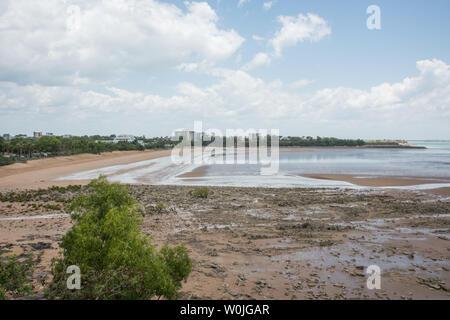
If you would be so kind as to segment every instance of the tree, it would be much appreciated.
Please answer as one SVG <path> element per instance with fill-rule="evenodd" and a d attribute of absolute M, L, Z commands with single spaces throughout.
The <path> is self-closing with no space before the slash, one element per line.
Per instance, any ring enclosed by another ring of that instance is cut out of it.
<path fill-rule="evenodd" d="M 61 256 L 53 261 L 52 266 L 53 280 L 47 291 L 47 296 L 51 298 L 74 299 L 149 299 L 156 296 L 171 299 L 176 298 L 181 287 L 181 282 L 187 278 L 192 269 L 192 263 L 184 246 L 169 248 L 166 244 L 159 252 L 148 238 L 144 237 L 139 230 L 141 219 L 138 215 L 138 205 L 125 186 L 118 184 L 109 184 L 104 176 L 89 183 L 90 193 L 78 197 L 69 207 L 75 224 L 62 239 L 61 247 L 63 251 Z M 80 267 L 82 281 L 80 290 L 68 290 L 66 286 L 67 277 L 66 270 L 71 264 Z"/>
<path fill-rule="evenodd" d="M 38 148 L 41 152 L 49 152 L 54 153 L 59 151 L 61 144 L 60 140 L 58 138 L 50 136 L 45 136 L 38 139 L 36 143 Z"/>
<path fill-rule="evenodd" d="M 3 155 L 4 154 L 6 147 L 6 142 L 1 136 L 0 139 L 0 151 Z"/>
<path fill-rule="evenodd" d="M 37 265 L 40 259 L 41 255 L 35 256 L 31 254 L 23 259 L 19 259 L 16 255 L 8 256 L 3 256 L 3 252 L 0 252 L 0 300 L 4 300 L 7 299 L 6 294 L 14 298 L 23 296 L 32 293 L 32 275 L 34 267 Z"/>

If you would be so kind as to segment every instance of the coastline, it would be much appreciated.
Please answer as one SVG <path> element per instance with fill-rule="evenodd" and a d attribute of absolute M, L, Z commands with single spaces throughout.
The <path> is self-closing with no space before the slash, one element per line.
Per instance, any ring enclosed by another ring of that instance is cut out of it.
<path fill-rule="evenodd" d="M 211 193 L 205 200 L 191 196 L 195 186 L 130 184 L 130 192 L 138 201 L 143 218 L 142 231 L 160 244 L 166 243 L 172 246 L 184 244 L 195 262 L 194 270 L 182 288 L 183 299 L 354 299 L 368 298 L 373 299 L 450 299 L 450 273 L 448 244 L 450 240 L 450 187 L 416 191 L 383 187 L 408 186 L 423 184 L 449 182 L 450 178 L 434 177 L 360 177 L 353 175 L 317 174 L 302 176 L 317 179 L 343 181 L 371 187 L 358 189 L 329 188 L 208 187 Z M 43 298 L 41 280 L 49 276 L 51 260 L 60 252 L 59 240 L 71 227 L 73 223 L 65 210 L 68 203 L 84 190 L 77 188 L 60 189 L 48 187 L 87 184 L 89 180 L 54 180 L 59 177 L 83 171 L 134 163 L 171 155 L 171 149 L 162 151 L 116 152 L 98 155 L 82 155 L 46 159 L 0 168 L 0 192 L 13 189 L 19 196 L 7 193 L 0 202 L 0 250 L 19 255 L 29 253 L 43 253 L 36 277 L 35 293 Z M 365 290 L 364 267 L 375 263 L 388 272 L 383 275 L 383 290 L 377 292 Z M 207 167 L 202 166 L 178 176 L 182 178 L 200 178 L 206 175 Z M 141 170 L 155 164 L 138 164 L 132 167 L 116 167 L 113 174 L 122 174 L 135 169 Z M 309 152 L 314 148 L 289 148 L 285 151 Z M 165 208 L 155 214 L 152 210 L 162 202 Z M 45 189 L 38 191 L 24 191 L 37 188 Z"/>
<path fill-rule="evenodd" d="M 44 188 L 52 186 L 66 186 L 71 184 L 82 185 L 89 183 L 90 178 L 83 178 L 74 180 L 58 178 L 83 172 L 121 165 L 126 165 L 159 158 L 170 156 L 172 150 L 150 150 L 146 151 L 118 151 L 96 155 L 92 154 L 84 154 L 35 160 L 24 163 L 18 163 L 6 166 L 0 167 L 0 192 L 5 191 Z M 357 186 L 381 188 L 386 187 L 410 187 L 424 185 L 430 185 L 442 183 L 450 183 L 450 177 L 404 176 L 385 176 L 381 175 L 375 176 L 348 174 L 319 173 L 315 174 L 299 174 L 299 176 L 310 179 L 333 181 L 350 183 Z M 206 176 L 208 165 L 203 165 L 190 171 L 179 174 L 176 178 L 202 181 L 201 179 Z M 281 147 L 279 152 L 308 152 L 327 147 Z M 441 187 L 437 186 L 424 191 L 444 196 L 450 196 L 450 187 L 445 186 Z M 142 167 L 125 168 L 121 170 L 117 169 L 113 175 L 121 175 L 131 171 L 150 167 L 153 164 L 143 164 Z M 358 148 L 360 147 L 330 147 L 334 149 Z M 139 178 L 135 184 L 146 184 Z"/>
<path fill-rule="evenodd" d="M 171 155 L 171 150 L 150 150 L 148 151 L 116 151 L 97 155 L 93 154 L 84 154 L 34 160 L 26 163 L 17 163 L 10 165 L 0 167 L 0 192 L 5 191 L 44 188 L 51 186 L 66 186 L 72 184 L 83 185 L 89 183 L 89 180 L 79 180 L 75 181 L 65 180 L 54 181 L 59 177 L 82 171 L 97 169 L 110 166 L 128 164 L 136 162 L 154 159 Z"/>

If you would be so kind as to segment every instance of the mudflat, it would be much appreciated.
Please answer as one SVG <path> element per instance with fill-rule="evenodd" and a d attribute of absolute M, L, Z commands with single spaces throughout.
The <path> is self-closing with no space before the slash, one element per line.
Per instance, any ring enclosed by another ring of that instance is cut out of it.
<path fill-rule="evenodd" d="M 130 192 L 140 203 L 143 222 L 142 231 L 153 238 L 158 246 L 167 243 L 171 245 L 185 244 L 194 262 L 193 272 L 182 288 L 182 297 L 188 299 L 450 299 L 450 199 L 418 191 L 396 190 L 290 189 L 212 187 L 207 199 L 196 198 L 189 193 L 194 187 L 131 185 Z M 63 214 L 65 206 L 85 188 L 78 189 L 53 188 L 43 191 L 3 193 L 3 200 L 0 204 L 0 250 L 20 254 L 29 252 L 44 253 L 35 276 L 35 291 L 42 294 L 43 284 L 49 279 L 50 259 L 59 253 L 58 241 L 73 224 L 68 216 Z M 367 268 L 370 264 L 381 267 L 381 290 L 367 289 Z M 157 203 L 163 203 L 166 207 L 161 210 Z"/>

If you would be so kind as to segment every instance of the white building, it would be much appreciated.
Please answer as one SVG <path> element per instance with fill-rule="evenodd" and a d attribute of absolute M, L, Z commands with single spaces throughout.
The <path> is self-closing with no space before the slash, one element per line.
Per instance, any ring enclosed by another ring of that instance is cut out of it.
<path fill-rule="evenodd" d="M 119 135 L 115 137 L 113 141 L 115 143 L 124 142 L 128 142 L 130 143 L 135 141 L 135 137 L 132 135 Z"/>

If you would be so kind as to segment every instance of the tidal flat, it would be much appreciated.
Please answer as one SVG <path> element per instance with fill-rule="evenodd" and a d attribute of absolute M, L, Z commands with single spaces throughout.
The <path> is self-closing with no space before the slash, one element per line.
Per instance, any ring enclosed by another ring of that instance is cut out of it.
<path fill-rule="evenodd" d="M 181 291 L 183 299 L 450 299 L 450 199 L 439 195 L 411 190 L 376 189 L 368 190 L 333 188 L 300 188 L 288 189 L 221 187 L 211 187 L 207 198 L 195 197 L 191 192 L 196 187 L 130 185 L 130 191 L 140 204 L 143 220 L 142 231 L 153 239 L 157 246 L 185 244 L 194 262 L 194 269 Z M 73 224 L 65 208 L 80 192 L 87 192 L 87 188 L 70 186 L 28 191 L 3 192 L 0 204 L 0 249 L 6 253 L 25 254 L 30 252 L 43 254 L 34 276 L 35 298 L 43 298 L 43 290 L 50 277 L 50 262 L 59 252 L 59 240 Z M 381 290 L 367 289 L 367 269 L 372 264 L 381 268 Z"/>

